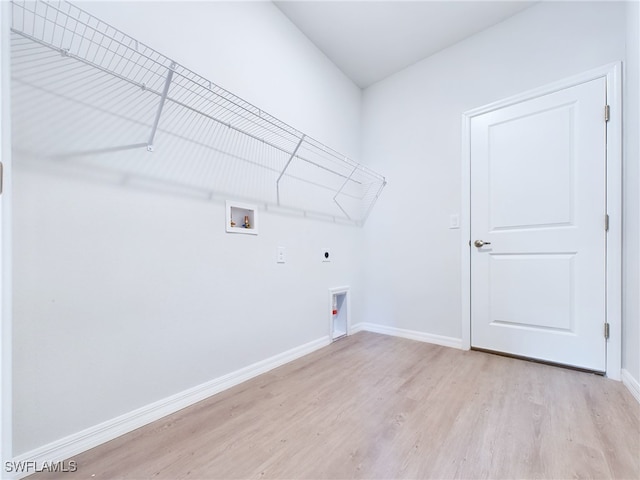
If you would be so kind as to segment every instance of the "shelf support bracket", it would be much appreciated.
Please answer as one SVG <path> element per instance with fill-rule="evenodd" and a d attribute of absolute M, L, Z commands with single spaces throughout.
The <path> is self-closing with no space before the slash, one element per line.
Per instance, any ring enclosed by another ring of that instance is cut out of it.
<path fill-rule="evenodd" d="M 161 95 L 160 102 L 158 107 L 150 136 L 147 143 L 147 151 L 153 152 L 154 148 L 153 144 L 155 136 L 160 119 L 170 86 L 176 65 L 176 63 L 172 62 L 169 68 L 165 81 L 164 87 Z"/>
<path fill-rule="evenodd" d="M 360 225 L 363 225 L 367 219 L 374 206 L 387 183 L 386 178 L 385 180 L 384 177 L 382 182 L 379 186 L 377 192 L 376 192 L 374 197 L 364 215 L 361 220 Z M 471 241 L 469 241 L 469 245 L 471 246 Z"/>
<path fill-rule="evenodd" d="M 352 220 L 350 216 L 346 211 L 340 204 L 337 199 L 338 195 L 342 192 L 345 187 L 352 178 L 355 173 L 358 169 L 357 165 L 352 171 L 340 188 L 336 193 L 333 198 L 333 199 L 336 204 L 345 215 L 346 216 L 348 220 Z"/>
<path fill-rule="evenodd" d="M 280 195 L 279 184 L 286 171 L 293 159 L 297 153 L 301 145 L 305 138 L 305 135 L 302 135 L 299 141 L 279 176 L 276 182 L 277 196 L 277 205 L 280 206 Z"/>

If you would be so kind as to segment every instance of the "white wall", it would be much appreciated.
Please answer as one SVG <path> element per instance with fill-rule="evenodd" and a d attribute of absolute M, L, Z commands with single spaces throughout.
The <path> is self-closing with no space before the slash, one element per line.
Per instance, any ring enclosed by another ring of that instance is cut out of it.
<path fill-rule="evenodd" d="M 328 335 L 328 288 L 343 285 L 352 285 L 354 322 L 358 320 L 361 229 L 261 211 L 259 236 L 224 234 L 224 205 L 197 198 L 135 188 L 81 175 L 59 175 L 57 169 L 16 157 L 14 180 L 14 368 L 14 455 L 18 455 L 287 350 Z M 361 92 L 308 41 L 271 3 L 166 2 L 125 3 L 85 4 L 87 10 L 310 135 L 351 156 L 358 157 Z M 287 264 L 276 265 L 276 246 L 287 248 Z M 320 248 L 331 248 L 333 261 L 328 264 L 320 262 Z M 110 162 L 111 156 L 100 156 L 95 162 Z"/>
<path fill-rule="evenodd" d="M 460 231 L 448 229 L 449 215 L 461 211 L 461 116 L 465 111 L 625 58 L 625 3 L 570 3 L 550 2 L 536 5 L 497 25 L 412 66 L 364 90 L 363 111 L 363 156 L 372 168 L 385 173 L 389 182 L 384 194 L 365 227 L 366 317 L 369 321 L 400 328 L 461 339 Z"/>
<path fill-rule="evenodd" d="M 635 379 L 636 384 L 640 383 L 640 72 L 640 4 L 636 2 L 627 2 L 626 46 L 627 50 L 623 81 L 624 121 L 624 136 L 623 140 L 624 160 L 624 195 L 625 199 L 624 212 L 623 264 L 623 367 Z"/>

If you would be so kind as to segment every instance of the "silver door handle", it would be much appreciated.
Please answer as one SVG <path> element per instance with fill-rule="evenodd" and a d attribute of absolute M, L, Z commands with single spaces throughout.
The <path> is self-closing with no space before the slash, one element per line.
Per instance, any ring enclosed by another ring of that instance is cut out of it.
<path fill-rule="evenodd" d="M 490 242 L 486 242 L 482 240 L 475 240 L 474 242 L 474 246 L 478 248 L 480 248 L 486 245 L 490 245 L 492 243 Z"/>

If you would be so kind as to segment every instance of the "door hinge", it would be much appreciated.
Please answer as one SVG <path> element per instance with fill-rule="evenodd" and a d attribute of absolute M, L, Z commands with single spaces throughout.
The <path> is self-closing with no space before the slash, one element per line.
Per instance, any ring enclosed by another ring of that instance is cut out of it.
<path fill-rule="evenodd" d="M 610 333 L 610 325 L 609 323 L 605 323 L 604 326 L 604 335 L 605 339 L 609 339 Z"/>
<path fill-rule="evenodd" d="M 605 122 L 608 122 L 610 119 L 610 107 L 609 105 L 605 105 L 604 115 L 605 117 Z"/>
<path fill-rule="evenodd" d="M 3 192 L 3 179 L 4 181 L 3 174 L 3 164 L 4 163 L 0 162 L 0 196 Z"/>
<path fill-rule="evenodd" d="M 609 231 L 609 215 L 607 214 L 605 214 L 605 231 Z"/>

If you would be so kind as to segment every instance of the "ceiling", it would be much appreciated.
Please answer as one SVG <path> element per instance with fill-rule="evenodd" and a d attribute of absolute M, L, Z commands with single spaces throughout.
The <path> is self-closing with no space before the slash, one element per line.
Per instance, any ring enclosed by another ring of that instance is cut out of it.
<path fill-rule="evenodd" d="M 536 1 L 406 1 L 388 0 L 384 1 L 275 1 L 276 6 L 337 66 L 359 87 L 364 88 L 406 67 L 501 21 L 533 5 Z"/>

